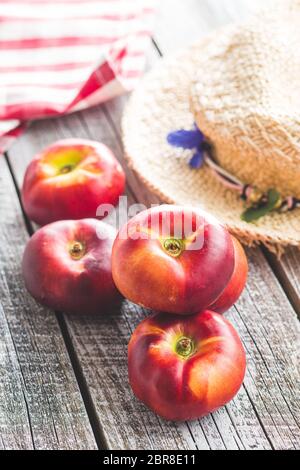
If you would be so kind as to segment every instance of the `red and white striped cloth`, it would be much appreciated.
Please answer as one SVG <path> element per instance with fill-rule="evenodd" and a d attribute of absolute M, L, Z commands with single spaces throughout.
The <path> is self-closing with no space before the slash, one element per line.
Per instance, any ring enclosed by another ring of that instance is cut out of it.
<path fill-rule="evenodd" d="M 133 88 L 143 71 L 145 59 L 145 51 L 151 32 L 156 0 L 0 0 L 0 152 L 4 151 L 22 130 L 25 121 L 50 116 L 63 114 L 85 108 L 102 102 Z"/>

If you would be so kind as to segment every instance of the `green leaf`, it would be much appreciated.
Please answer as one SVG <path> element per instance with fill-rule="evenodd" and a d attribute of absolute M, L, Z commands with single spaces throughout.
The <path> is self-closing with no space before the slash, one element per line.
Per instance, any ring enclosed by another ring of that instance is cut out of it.
<path fill-rule="evenodd" d="M 276 206 L 280 198 L 280 194 L 274 189 L 270 189 L 267 194 L 267 198 L 268 198 L 267 202 L 263 205 L 249 208 L 242 214 L 241 219 L 249 223 L 259 219 L 267 214 L 273 210 Z"/>

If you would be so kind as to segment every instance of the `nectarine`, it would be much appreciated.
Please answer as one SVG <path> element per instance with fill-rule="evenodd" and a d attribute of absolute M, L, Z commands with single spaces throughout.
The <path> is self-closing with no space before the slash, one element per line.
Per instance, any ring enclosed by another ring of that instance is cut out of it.
<path fill-rule="evenodd" d="M 30 219 L 40 225 L 44 225 L 58 220 L 96 217 L 97 208 L 101 204 L 117 205 L 119 196 L 124 192 L 125 175 L 120 165 L 108 147 L 98 142 L 79 139 L 68 139 L 56 142 L 44 150 L 31 161 L 26 171 L 22 191 L 22 200 L 25 211 Z"/>
<path fill-rule="evenodd" d="M 248 272 L 248 264 L 246 255 L 244 250 L 239 241 L 234 237 L 232 237 L 234 246 L 234 256 L 235 260 L 234 269 L 232 276 L 228 284 L 217 300 L 209 307 L 212 310 L 219 313 L 224 313 L 233 306 L 240 296 L 246 284 Z"/>
<path fill-rule="evenodd" d="M 197 208 L 168 205 L 164 205 L 141 212 L 133 218 L 119 232 L 113 247 L 112 258 L 112 271 L 115 284 L 123 295 L 133 302 L 152 309 L 177 314 L 192 314 L 205 309 L 215 301 L 224 290 L 232 276 L 234 268 L 234 250 L 232 238 L 228 231 L 214 219 L 206 213 Z"/>
<path fill-rule="evenodd" d="M 26 287 L 33 297 L 39 302 L 55 310 L 71 313 L 86 314 L 86 313 L 103 314 L 119 299 L 119 294 L 113 282 L 111 271 L 111 255 L 112 245 L 116 234 L 114 229 L 103 222 L 91 218 L 77 221 L 60 221 L 49 224 L 38 230 L 28 242 L 23 256 L 22 269 Z"/>
<path fill-rule="evenodd" d="M 219 314 L 209 311 L 205 311 L 190 316 L 182 317 L 160 313 L 144 320 L 133 333 L 128 348 L 128 362 L 129 380 L 134 393 L 138 398 L 159 415 L 169 420 L 187 420 L 200 418 L 224 405 L 232 399 L 238 391 L 244 378 L 246 364 L 245 353 L 240 339 L 233 327 L 226 319 Z"/>

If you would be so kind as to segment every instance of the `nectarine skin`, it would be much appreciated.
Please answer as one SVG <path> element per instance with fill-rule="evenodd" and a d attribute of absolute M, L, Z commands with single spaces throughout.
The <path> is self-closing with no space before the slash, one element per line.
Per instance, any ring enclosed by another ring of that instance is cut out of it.
<path fill-rule="evenodd" d="M 106 145 L 93 141 L 78 139 L 67 139 L 56 142 L 47 148 L 33 159 L 26 170 L 22 190 L 22 200 L 25 211 L 29 218 L 41 226 L 58 220 L 77 219 L 95 217 L 97 209 L 100 204 L 108 204 L 117 205 L 119 196 L 124 192 L 125 175 L 120 165 Z"/>
<path fill-rule="evenodd" d="M 28 242 L 23 255 L 22 269 L 26 287 L 33 297 L 39 302 L 53 309 L 69 313 L 83 314 L 105 314 L 112 305 L 119 300 L 120 296 L 113 282 L 111 271 L 111 250 L 116 233 L 114 229 L 103 222 L 91 218 L 78 221 L 60 221 L 44 226 L 35 233 Z"/>
<path fill-rule="evenodd" d="M 234 255 L 235 261 L 234 270 L 231 278 L 228 284 L 220 296 L 209 308 L 214 311 L 220 313 L 224 313 L 232 307 L 239 298 L 244 289 L 247 281 L 248 271 L 248 264 L 246 255 L 244 250 L 242 246 L 238 240 L 234 237 L 232 237 L 234 246 Z"/>
<path fill-rule="evenodd" d="M 232 275 L 234 267 L 234 251 L 232 239 L 227 230 L 204 212 L 197 208 L 168 205 L 164 205 L 141 212 L 131 219 L 127 225 L 120 230 L 113 247 L 112 260 L 112 271 L 115 284 L 123 295 L 134 303 L 160 311 L 178 314 L 191 314 L 205 309 L 217 299 L 228 283 Z M 198 243 L 191 249 L 191 240 Z M 156 225 L 152 222 L 156 218 Z"/>
<path fill-rule="evenodd" d="M 237 393 L 244 379 L 246 364 L 245 352 L 238 334 L 230 323 L 220 314 L 209 311 L 205 311 L 189 316 L 181 317 L 162 313 L 146 318 L 137 328 L 132 335 L 128 348 L 128 362 L 129 380 L 134 393 L 138 398 L 156 413 L 167 420 L 182 421 L 200 418 L 212 412 L 229 402 Z"/>

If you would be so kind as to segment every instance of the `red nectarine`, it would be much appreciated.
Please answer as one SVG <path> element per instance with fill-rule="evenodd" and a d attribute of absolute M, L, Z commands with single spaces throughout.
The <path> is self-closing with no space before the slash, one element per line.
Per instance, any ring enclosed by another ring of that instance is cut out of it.
<path fill-rule="evenodd" d="M 37 301 L 53 309 L 71 313 L 85 314 L 87 313 L 104 314 L 111 304 L 119 300 L 119 294 L 113 282 L 111 271 L 111 255 L 112 245 L 116 234 L 114 229 L 103 222 L 91 218 L 78 221 L 59 221 L 45 226 L 38 230 L 27 243 L 23 258 L 22 267 L 26 288 Z"/>
<path fill-rule="evenodd" d="M 27 168 L 22 189 L 22 200 L 25 211 L 30 219 L 40 225 L 50 223 L 54 221 L 68 219 L 77 219 L 95 217 L 97 209 L 100 204 L 109 204 L 116 205 L 119 197 L 124 190 L 125 180 L 125 175 L 120 165 L 106 145 L 93 141 L 78 139 L 68 139 L 56 142 L 42 152 L 33 159 Z"/>
<path fill-rule="evenodd" d="M 232 276 L 228 284 L 222 293 L 219 297 L 209 308 L 214 311 L 219 313 L 223 313 L 233 306 L 240 296 L 246 284 L 248 272 L 248 264 L 246 255 L 244 249 L 236 238 L 232 236 L 234 247 L 234 256 L 235 260 L 234 269 Z"/>
<path fill-rule="evenodd" d="M 130 220 L 128 224 L 120 230 L 113 247 L 112 260 L 112 271 L 115 284 L 123 295 L 132 301 L 146 307 L 161 311 L 179 314 L 192 314 L 204 309 L 213 303 L 220 295 L 227 285 L 232 275 L 234 267 L 234 251 L 232 239 L 227 230 L 208 214 L 196 208 L 167 205 L 163 205 L 142 212 Z"/>
<path fill-rule="evenodd" d="M 224 405 L 232 399 L 238 391 L 244 378 L 246 364 L 245 353 L 240 339 L 233 327 L 226 319 L 217 313 L 205 311 L 194 315 L 182 317 L 160 313 L 144 320 L 133 333 L 128 348 L 128 359 L 129 381 L 134 392 L 137 397 L 160 416 L 169 420 L 187 420 L 199 418 L 211 412 Z"/>

